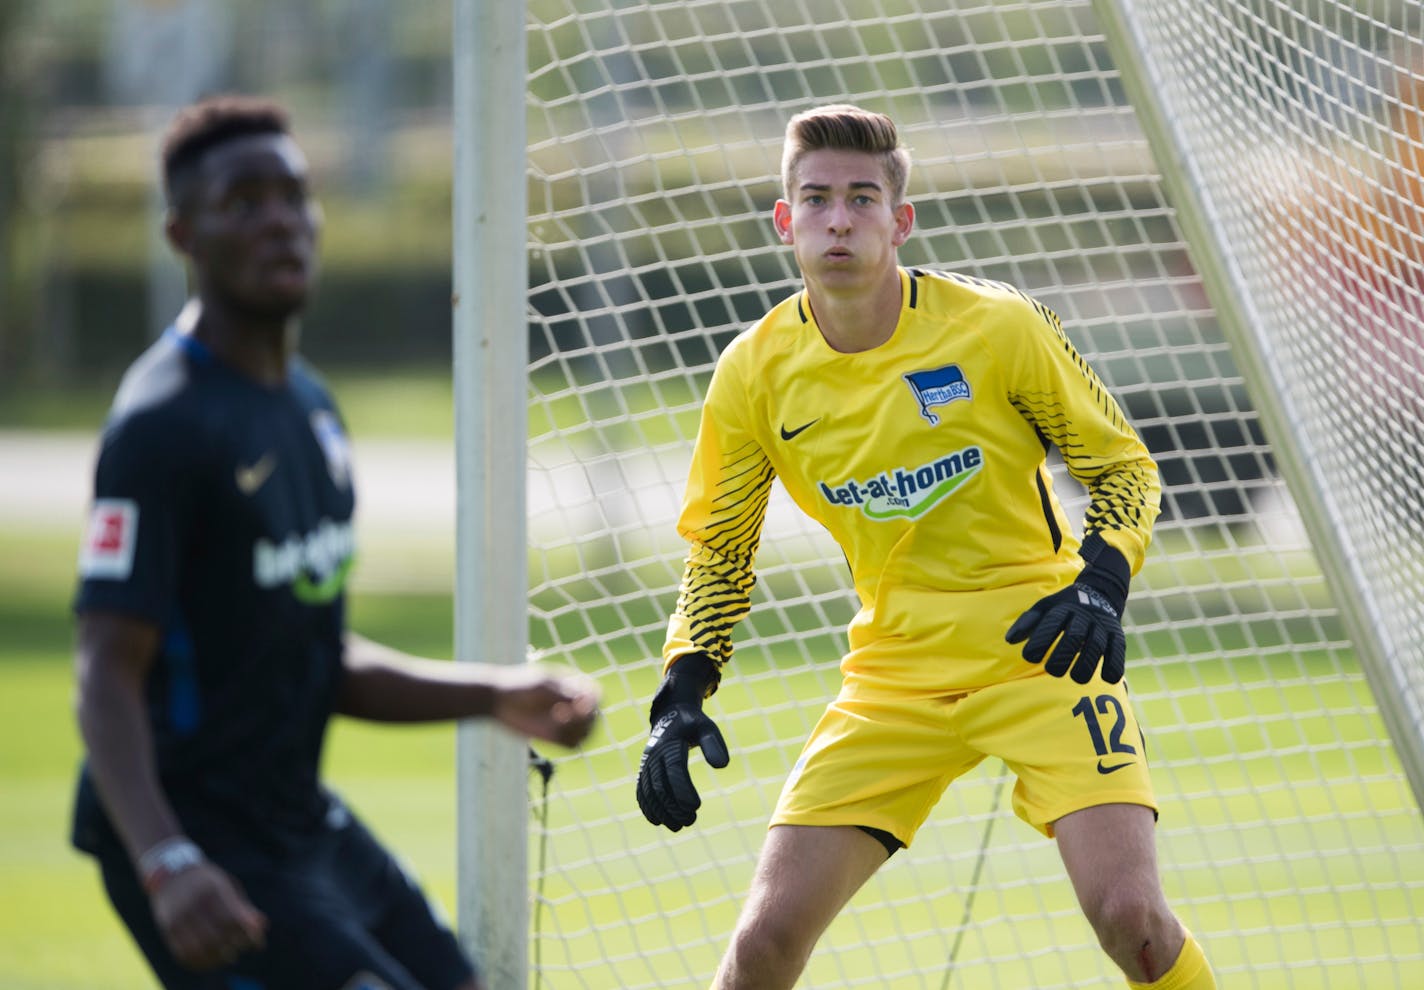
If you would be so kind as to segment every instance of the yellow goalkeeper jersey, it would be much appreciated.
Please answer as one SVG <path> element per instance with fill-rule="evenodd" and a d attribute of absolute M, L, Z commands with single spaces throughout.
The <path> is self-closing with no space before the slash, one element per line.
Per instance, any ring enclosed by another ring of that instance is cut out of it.
<path fill-rule="evenodd" d="M 860 604 L 841 669 L 850 675 L 864 665 L 889 682 L 940 689 L 975 686 L 1029 668 L 1002 639 L 1013 618 L 1040 596 L 1069 582 L 1082 566 L 1078 541 L 1055 494 L 1045 458 L 1050 443 L 1091 496 L 1082 527 L 1123 552 L 1134 574 L 1141 566 L 1161 494 L 1155 463 L 1102 382 L 1072 346 L 1052 311 L 1010 286 L 955 274 L 901 268 L 901 311 L 892 338 L 873 350 L 840 354 L 824 341 L 803 290 L 781 303 L 731 343 L 719 358 L 704 403 L 678 530 L 692 544 L 663 653 L 666 664 L 693 650 L 704 652 L 721 666 L 731 657 L 733 628 L 749 609 L 754 562 L 773 481 L 778 477 L 797 506 L 826 528 L 845 553 Z"/>

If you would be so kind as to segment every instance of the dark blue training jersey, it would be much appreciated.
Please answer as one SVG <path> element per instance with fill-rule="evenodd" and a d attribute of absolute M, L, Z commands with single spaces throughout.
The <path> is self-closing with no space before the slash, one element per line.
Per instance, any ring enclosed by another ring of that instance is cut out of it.
<path fill-rule="evenodd" d="M 347 440 L 331 396 L 302 362 L 294 360 L 285 386 L 263 387 L 220 363 L 198 342 L 172 328 L 130 367 L 120 387 L 102 438 L 89 528 L 81 550 L 76 611 L 107 610 L 151 621 L 161 629 L 161 649 L 147 681 L 147 701 L 161 781 L 184 826 L 201 843 L 239 835 L 280 847 L 320 824 L 330 804 L 318 781 L 322 742 L 341 676 L 345 578 L 354 555 L 352 478 Z M 81 776 L 75 821 L 75 845 L 90 850 L 109 827 L 86 771 Z"/>

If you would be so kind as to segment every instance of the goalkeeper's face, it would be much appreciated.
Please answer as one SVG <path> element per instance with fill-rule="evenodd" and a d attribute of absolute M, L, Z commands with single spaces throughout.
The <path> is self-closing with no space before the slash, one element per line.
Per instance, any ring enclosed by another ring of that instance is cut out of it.
<path fill-rule="evenodd" d="M 866 152 L 824 149 L 806 153 L 796 168 L 789 199 L 776 202 L 773 220 L 782 242 L 792 246 L 803 277 L 809 282 L 829 288 L 870 287 L 896 267 L 898 247 L 906 241 L 913 227 L 914 209 L 906 202 L 896 204 L 880 157 Z"/>

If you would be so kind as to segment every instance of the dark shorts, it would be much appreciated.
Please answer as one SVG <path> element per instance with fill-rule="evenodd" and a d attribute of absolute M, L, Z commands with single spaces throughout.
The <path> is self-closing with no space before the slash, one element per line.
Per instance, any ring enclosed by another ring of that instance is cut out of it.
<path fill-rule="evenodd" d="M 327 831 L 300 856 L 276 858 L 265 852 L 226 849 L 211 857 L 239 881 L 251 902 L 269 918 L 265 948 L 216 973 L 196 974 L 179 966 L 167 950 L 127 855 L 115 844 L 105 843 L 96 852 L 108 896 L 166 990 L 357 990 L 369 985 L 351 981 L 359 974 L 371 974 L 391 990 L 452 990 L 472 977 L 474 971 L 449 928 L 435 916 L 422 892 L 358 820 L 348 815 L 345 822 Z"/>

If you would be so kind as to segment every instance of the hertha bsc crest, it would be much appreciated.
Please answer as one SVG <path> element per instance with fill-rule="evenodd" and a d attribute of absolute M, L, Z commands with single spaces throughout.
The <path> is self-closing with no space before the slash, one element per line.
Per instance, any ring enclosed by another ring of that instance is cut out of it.
<path fill-rule="evenodd" d="M 933 407 L 945 405 L 959 399 L 969 399 L 971 395 L 970 388 L 958 364 L 951 364 L 937 369 L 907 373 L 902 376 L 910 388 L 919 407 L 920 414 L 933 426 L 940 422 L 940 418 L 931 411 Z"/>
<path fill-rule="evenodd" d="M 344 488 L 350 485 L 351 456 L 349 443 L 340 422 L 336 416 L 328 410 L 316 410 L 309 416 L 313 431 L 325 455 L 329 472 L 333 482 L 339 487 Z"/>

